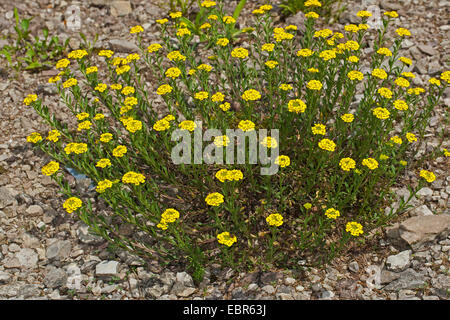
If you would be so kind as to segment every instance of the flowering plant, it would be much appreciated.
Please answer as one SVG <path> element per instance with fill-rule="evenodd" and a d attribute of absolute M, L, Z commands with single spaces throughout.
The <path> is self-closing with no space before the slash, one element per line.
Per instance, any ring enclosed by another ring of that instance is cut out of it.
<path fill-rule="evenodd" d="M 136 36 L 141 52 L 122 57 L 109 50 L 101 50 L 96 57 L 83 50 L 74 51 L 55 65 L 63 71 L 49 81 L 55 84 L 65 105 L 73 116 L 72 123 L 65 123 L 43 105 L 36 95 L 26 96 L 24 103 L 33 107 L 52 128 L 46 137 L 34 132 L 27 138 L 54 159 L 42 169 L 43 174 L 51 176 L 60 186 L 67 199 L 61 206 L 69 213 L 74 213 L 95 232 L 117 246 L 166 262 L 181 260 L 187 262 L 196 279 L 201 279 L 205 264 L 215 261 L 241 269 L 270 265 L 294 266 L 299 258 L 310 257 L 315 262 L 327 262 L 350 241 L 364 237 L 369 231 L 389 220 L 396 212 L 384 215 L 381 210 L 393 200 L 390 190 L 409 166 L 422 178 L 416 189 L 436 178 L 433 173 L 415 166 L 414 156 L 423 140 L 428 120 L 450 80 L 450 71 L 443 72 L 440 79 L 430 79 L 428 88 L 412 88 L 408 79 L 415 76 L 404 69 L 412 63 L 410 58 L 398 56 L 402 41 L 410 32 L 399 28 L 391 49 L 387 48 L 385 34 L 391 20 L 397 18 L 391 13 L 384 16 L 382 32 L 378 32 L 373 55 L 364 55 L 361 49 L 370 30 L 366 22 L 371 13 L 360 11 L 361 25 L 347 25 L 342 32 L 315 29 L 317 1 L 312 1 L 307 15 L 305 35 L 296 35 L 297 26 L 274 27 L 270 15 L 271 5 L 264 5 L 254 11 L 254 26 L 245 31 L 249 46 L 243 47 L 235 45 L 229 31 L 235 20 L 223 13 L 223 4 L 204 0 L 211 27 L 206 30 L 208 54 L 203 56 L 191 44 L 193 34 L 177 12 L 157 21 L 162 29 L 160 42 L 144 44 L 140 34 L 146 30 L 137 25 L 130 30 Z M 271 162 L 251 164 L 251 147 L 245 148 L 244 163 L 234 164 L 224 161 L 213 163 L 173 162 L 173 150 L 177 147 L 176 134 L 191 137 L 201 136 L 208 129 L 218 129 L 215 135 L 203 136 L 223 161 L 236 141 L 225 133 L 230 128 L 249 135 L 261 129 L 276 129 L 279 134 L 257 140 L 258 150 L 270 150 Z M 85 195 L 75 193 L 63 177 L 61 167 L 72 167 L 88 176 L 96 183 L 96 197 L 110 209 L 102 210 Z M 276 174 L 261 175 L 260 168 L 270 163 L 277 166 Z M 154 79 L 149 89 L 141 65 L 146 65 Z M 132 227 L 132 234 L 122 232 L 124 224 Z M 176 43 L 169 41 L 172 33 L 176 34 Z M 357 92 L 363 92 L 361 100 L 355 100 Z M 364 62 L 370 71 L 363 71 Z"/>

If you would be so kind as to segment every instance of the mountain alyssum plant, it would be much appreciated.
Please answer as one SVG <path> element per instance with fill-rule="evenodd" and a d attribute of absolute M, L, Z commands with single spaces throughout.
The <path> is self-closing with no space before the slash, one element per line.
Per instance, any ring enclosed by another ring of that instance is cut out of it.
<path fill-rule="evenodd" d="M 55 84 L 76 125 L 61 121 L 32 93 L 23 102 L 35 110 L 52 129 L 47 133 L 33 133 L 26 139 L 53 158 L 41 171 L 58 183 L 64 196 L 61 205 L 68 214 L 75 214 L 95 232 L 117 246 L 165 264 L 186 263 L 196 280 L 201 280 L 206 266 L 214 262 L 240 270 L 277 267 L 294 268 L 300 258 L 319 264 L 329 261 L 352 242 L 361 243 L 370 230 L 383 225 L 407 205 L 403 202 L 398 211 L 385 215 L 383 209 L 396 200 L 390 191 L 409 167 L 420 175 L 420 181 L 411 194 L 437 178 L 423 166 L 416 167 L 414 157 L 423 140 L 428 120 L 450 80 L 450 71 L 444 71 L 439 78 L 431 78 L 426 88 L 412 86 L 413 73 L 406 71 L 412 60 L 399 54 L 402 40 L 412 35 L 406 28 L 398 28 L 393 39 L 385 39 L 390 21 L 398 18 L 397 12 L 385 12 L 373 53 L 365 56 L 361 50 L 370 31 L 366 21 L 372 14 L 366 11 L 357 12 L 362 23 L 346 25 L 344 30 L 316 29 L 315 22 L 319 17 L 314 10 L 321 2 L 309 0 L 304 36 L 297 35 L 297 26 L 274 27 L 270 15 L 271 5 L 266 4 L 253 11 L 254 26 L 243 29 L 249 44 L 246 48 L 235 45 L 230 37 L 237 20 L 225 14 L 222 2 L 204 1 L 200 4 L 208 11 L 208 23 L 204 24 L 206 56 L 198 55 L 192 45 L 193 34 L 177 11 L 157 21 L 161 30 L 160 41 L 145 44 L 141 36 L 145 31 L 140 25 L 130 29 L 141 50 L 122 57 L 107 49 L 90 56 L 85 50 L 75 50 L 55 65 L 62 72 L 48 81 Z M 221 135 L 210 140 L 226 154 L 226 146 L 234 144 L 225 134 L 226 129 L 238 129 L 248 133 L 260 129 L 279 129 L 279 138 L 270 137 L 258 142 L 263 147 L 280 149 L 275 161 L 280 170 L 274 175 L 260 175 L 261 164 L 173 164 L 170 151 L 178 142 L 171 139 L 172 131 L 183 130 L 193 136 L 203 129 L 221 129 Z M 95 184 L 97 197 L 110 209 L 97 210 L 87 194 L 76 194 L 64 178 L 63 167 L 71 167 L 91 178 Z M 150 90 L 146 89 L 142 70 L 149 70 L 154 79 Z M 359 102 L 354 98 L 357 93 L 363 93 Z M 362 72 L 364 63 L 371 68 L 366 72 Z"/>

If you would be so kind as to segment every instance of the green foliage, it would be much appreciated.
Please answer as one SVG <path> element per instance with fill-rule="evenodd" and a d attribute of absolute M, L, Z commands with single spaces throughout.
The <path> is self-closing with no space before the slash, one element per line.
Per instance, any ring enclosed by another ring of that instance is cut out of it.
<path fill-rule="evenodd" d="M 0 49 L 0 54 L 4 56 L 11 67 L 15 67 L 16 71 L 25 70 L 36 71 L 49 68 L 53 65 L 53 61 L 62 55 L 68 45 L 69 39 L 68 39 L 62 44 L 57 36 L 49 37 L 49 31 L 46 27 L 42 29 L 42 37 L 37 36 L 32 37 L 30 33 L 30 21 L 34 18 L 20 19 L 17 8 L 14 8 L 15 25 L 14 29 L 16 33 L 15 38 L 15 45 L 11 46 L 7 45 Z"/>
<path fill-rule="evenodd" d="M 283 14 L 287 16 L 290 15 L 294 15 L 298 12 L 301 11 L 305 13 L 312 10 L 324 17 L 328 19 L 332 17 L 337 18 L 346 8 L 346 6 L 341 6 L 342 0 L 321 0 L 322 7 L 306 7 L 305 4 L 308 0 L 283 0 L 280 6 L 283 10 Z M 334 5 L 338 8 L 337 11 L 333 11 L 332 5 Z"/>

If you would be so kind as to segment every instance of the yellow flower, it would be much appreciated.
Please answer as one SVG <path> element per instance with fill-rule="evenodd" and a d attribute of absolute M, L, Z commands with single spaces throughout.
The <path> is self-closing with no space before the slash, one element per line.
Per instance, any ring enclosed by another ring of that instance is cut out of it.
<path fill-rule="evenodd" d="M 24 104 L 28 106 L 29 105 L 33 102 L 37 100 L 37 98 L 38 98 L 36 94 L 30 94 L 23 100 Z"/>
<path fill-rule="evenodd" d="M 373 114 L 379 119 L 384 120 L 389 118 L 390 114 L 390 113 L 386 108 L 378 107 L 373 110 Z"/>
<path fill-rule="evenodd" d="M 261 144 L 266 147 L 269 148 L 275 148 L 279 145 L 278 144 L 275 138 L 270 137 L 266 137 L 262 140 Z"/>
<path fill-rule="evenodd" d="M 406 166 L 407 165 L 407 161 L 401 160 L 400 159 L 399 163 L 404 166 Z"/>
<path fill-rule="evenodd" d="M 408 78 L 415 78 L 415 75 L 411 72 L 402 72 L 401 75 Z"/>
<path fill-rule="evenodd" d="M 34 132 L 31 134 L 26 138 L 27 142 L 34 143 L 34 144 L 38 142 L 42 141 L 42 137 L 39 133 L 35 132 Z"/>
<path fill-rule="evenodd" d="M 103 133 L 102 135 L 101 133 L 100 140 L 101 142 L 108 143 L 113 137 L 114 136 L 110 133 Z"/>
<path fill-rule="evenodd" d="M 301 113 L 305 112 L 307 106 L 306 105 L 302 100 L 298 99 L 293 99 L 295 100 L 290 100 L 288 103 L 288 111 L 290 112 Z"/>
<path fill-rule="evenodd" d="M 70 63 L 70 60 L 63 58 L 64 59 L 61 59 L 56 63 L 55 67 L 58 69 L 63 69 L 67 67 Z"/>
<path fill-rule="evenodd" d="M 398 28 L 396 31 L 397 34 L 402 37 L 407 36 L 411 36 L 411 32 L 407 29 L 403 28 Z"/>
<path fill-rule="evenodd" d="M 248 50 L 244 48 L 236 48 L 232 50 L 231 55 L 231 56 L 236 58 L 245 59 L 247 56 L 248 58 Z"/>
<path fill-rule="evenodd" d="M 157 94 L 160 95 L 164 95 L 168 93 L 172 92 L 173 88 L 169 85 L 168 84 L 164 84 L 160 86 L 159 86 L 157 90 Z"/>
<path fill-rule="evenodd" d="M 89 74 L 98 72 L 98 68 L 95 66 L 91 66 L 93 67 L 88 67 L 86 70 L 86 74 Z"/>
<path fill-rule="evenodd" d="M 262 5 L 258 8 L 264 11 L 268 11 L 272 10 L 273 6 L 271 5 L 265 4 L 267 5 Z"/>
<path fill-rule="evenodd" d="M 229 41 L 227 38 L 219 38 L 216 43 L 216 44 L 224 47 L 224 46 L 228 45 Z"/>
<path fill-rule="evenodd" d="M 377 53 L 381 55 L 390 56 L 392 56 L 392 52 L 387 48 L 383 47 L 379 49 L 378 49 Z"/>
<path fill-rule="evenodd" d="M 330 208 L 326 210 L 325 213 L 326 216 L 331 219 L 336 219 L 340 216 L 340 212 L 337 210 L 333 208 Z"/>
<path fill-rule="evenodd" d="M 350 71 L 347 75 L 350 80 L 357 80 L 361 81 L 362 80 L 364 76 L 362 75 L 364 74 L 359 71 L 353 70 L 354 71 Z"/>
<path fill-rule="evenodd" d="M 284 91 L 292 90 L 294 88 L 289 84 L 282 83 L 281 85 L 280 83 L 279 89 L 283 90 Z"/>
<path fill-rule="evenodd" d="M 312 50 L 308 49 L 302 49 L 298 51 L 297 52 L 297 56 L 307 57 L 313 55 L 314 52 Z"/>
<path fill-rule="evenodd" d="M 376 68 L 375 70 L 374 68 L 371 74 L 371 75 L 380 79 L 385 79 L 387 78 L 387 74 L 385 70 Z"/>
<path fill-rule="evenodd" d="M 81 112 L 83 113 L 80 113 L 76 115 L 77 119 L 81 121 L 89 117 L 89 114 L 85 112 Z"/>
<path fill-rule="evenodd" d="M 307 84 L 307 88 L 311 90 L 316 90 L 320 91 L 322 88 L 322 83 L 320 81 L 316 80 L 310 80 Z"/>
<path fill-rule="evenodd" d="M 348 222 L 346 225 L 346 232 L 347 232 L 351 233 L 352 236 L 356 236 L 355 237 L 360 235 L 363 234 L 363 229 L 362 225 L 356 222 Z"/>
<path fill-rule="evenodd" d="M 108 58 L 110 58 L 114 53 L 113 51 L 109 50 L 100 50 L 98 54 L 100 56 L 104 56 Z"/>
<path fill-rule="evenodd" d="M 69 53 L 68 56 L 69 59 L 81 59 L 88 54 L 86 50 L 78 49 L 80 50 L 75 50 Z"/>
<path fill-rule="evenodd" d="M 164 19 L 160 19 L 156 20 L 157 23 L 161 25 L 163 25 L 168 22 L 169 22 L 169 20 L 165 18 Z"/>
<path fill-rule="evenodd" d="M 120 66 L 122 67 L 117 67 L 116 70 L 115 70 L 118 75 L 120 75 L 129 71 L 130 70 L 130 66 L 125 64 L 126 65 Z"/>
<path fill-rule="evenodd" d="M 173 208 L 169 208 L 164 211 L 161 216 L 161 220 L 165 221 L 167 223 L 172 223 L 176 221 L 180 216 L 180 212 Z"/>
<path fill-rule="evenodd" d="M 135 119 L 128 121 L 127 121 L 125 125 L 126 129 L 127 130 L 132 133 L 134 133 L 142 129 L 142 122 L 138 120 L 133 120 Z"/>
<path fill-rule="evenodd" d="M 308 210 L 312 208 L 312 204 L 310 203 L 305 203 L 303 206 L 304 208 Z"/>
<path fill-rule="evenodd" d="M 389 156 L 385 155 L 386 154 L 381 154 L 379 158 L 381 159 L 379 160 L 385 160 L 389 159 Z"/>
<path fill-rule="evenodd" d="M 47 135 L 46 139 L 53 142 L 57 142 L 59 139 L 59 137 L 61 134 L 58 130 L 54 129 L 56 130 L 52 130 L 48 132 L 48 137 Z"/>
<path fill-rule="evenodd" d="M 429 83 L 437 86 L 440 86 L 441 84 L 440 80 L 437 79 L 433 77 L 434 78 L 429 79 Z"/>
<path fill-rule="evenodd" d="M 410 86 L 410 84 L 408 80 L 404 78 L 400 77 L 395 80 L 395 84 L 401 87 L 405 87 L 406 88 Z"/>
<path fill-rule="evenodd" d="M 359 29 L 357 25 L 353 24 L 348 24 L 350 25 L 345 25 L 344 29 L 346 30 L 344 31 L 355 33 L 359 31 Z"/>
<path fill-rule="evenodd" d="M 110 160 L 106 158 L 104 158 L 100 159 L 96 164 L 96 167 L 104 168 L 108 166 L 111 166 L 111 162 Z"/>
<path fill-rule="evenodd" d="M 145 183 L 145 176 L 139 173 L 133 172 L 134 171 L 129 171 L 123 175 L 122 180 L 123 183 L 128 183 L 136 185 L 136 186 L 142 183 Z"/>
<path fill-rule="evenodd" d="M 189 29 L 187 28 L 181 28 L 177 30 L 176 34 L 178 37 L 182 37 L 188 35 L 192 34 L 191 33 Z"/>
<path fill-rule="evenodd" d="M 200 92 L 195 93 L 195 99 L 197 99 L 201 101 L 207 99 L 209 95 L 208 92 L 204 91 L 200 91 Z"/>
<path fill-rule="evenodd" d="M 420 95 L 420 94 L 425 92 L 426 91 L 422 88 L 418 87 L 416 88 L 411 88 L 407 90 L 408 94 Z"/>
<path fill-rule="evenodd" d="M 224 111 L 225 111 L 229 110 L 231 106 L 229 102 L 225 102 L 225 103 L 219 105 L 220 108 Z"/>
<path fill-rule="evenodd" d="M 55 83 L 59 81 L 60 80 L 62 79 L 58 76 L 54 76 L 56 77 L 52 77 L 48 79 L 48 82 L 51 83 Z"/>
<path fill-rule="evenodd" d="M 110 85 L 110 88 L 114 90 L 120 90 L 122 89 L 122 85 L 120 84 L 114 84 Z"/>
<path fill-rule="evenodd" d="M 372 14 L 370 12 L 366 11 L 359 11 L 357 14 L 358 17 L 363 18 L 367 18 L 372 16 Z"/>
<path fill-rule="evenodd" d="M 381 89 L 380 87 L 377 91 L 381 96 L 388 99 L 392 98 L 392 91 L 387 88 L 383 87 Z"/>
<path fill-rule="evenodd" d="M 169 14 L 172 19 L 180 18 L 182 16 L 182 12 L 176 11 L 178 12 L 173 12 Z"/>
<path fill-rule="evenodd" d="M 261 97 L 261 93 L 260 95 L 259 91 L 252 89 L 248 89 L 250 90 L 247 90 L 243 93 L 242 98 L 246 101 L 255 101 L 260 99 Z"/>
<path fill-rule="evenodd" d="M 271 69 L 275 68 L 278 64 L 278 62 L 273 60 L 270 60 L 266 62 L 265 61 L 265 65 Z"/>
<path fill-rule="evenodd" d="M 175 67 L 170 67 L 165 73 L 166 77 L 168 77 L 174 79 L 180 76 L 181 75 L 181 71 L 180 69 Z"/>
<path fill-rule="evenodd" d="M 332 50 L 325 50 L 319 53 L 319 57 L 323 59 L 324 61 L 328 61 L 328 60 L 336 58 L 336 52 Z"/>
<path fill-rule="evenodd" d="M 413 133 L 408 132 L 407 134 L 406 132 L 406 137 L 407 139 L 410 143 L 418 141 L 417 140 L 417 138 L 415 134 Z"/>
<path fill-rule="evenodd" d="M 378 163 L 375 159 L 371 158 L 367 158 L 362 160 L 362 165 L 366 166 L 367 167 L 371 170 L 378 168 Z"/>
<path fill-rule="evenodd" d="M 339 164 L 342 169 L 342 170 L 346 171 L 350 171 L 350 170 L 355 168 L 356 166 L 356 162 L 351 158 L 344 158 L 340 160 Z"/>
<path fill-rule="evenodd" d="M 351 123 L 354 119 L 354 115 L 352 114 L 345 114 L 341 116 L 341 118 L 344 122 Z"/>
<path fill-rule="evenodd" d="M 284 155 L 281 155 L 276 158 L 275 163 L 276 164 L 283 168 L 284 167 L 286 167 L 290 165 L 290 158 L 288 156 Z"/>
<path fill-rule="evenodd" d="M 133 27 L 130 30 L 130 34 L 140 33 L 144 31 L 143 27 L 139 25 L 137 25 Z"/>
<path fill-rule="evenodd" d="M 356 56 L 351 56 L 346 59 L 350 62 L 355 63 L 359 62 L 359 58 Z"/>
<path fill-rule="evenodd" d="M 398 17 L 398 13 L 395 11 L 387 11 L 389 12 L 384 12 L 384 16 L 385 15 L 391 18 L 396 18 Z"/>
<path fill-rule="evenodd" d="M 97 184 L 96 190 L 98 193 L 102 193 L 106 191 L 105 190 L 112 187 L 113 185 L 112 181 L 108 180 L 109 179 L 105 179 L 101 181 Z"/>
<path fill-rule="evenodd" d="M 360 44 L 359 46 L 358 42 L 351 40 L 347 41 L 344 45 L 345 50 L 356 51 L 360 49 Z"/>
<path fill-rule="evenodd" d="M 78 124 L 78 126 L 77 131 L 88 130 L 89 130 L 92 125 L 92 122 L 88 121 L 84 121 Z"/>
<path fill-rule="evenodd" d="M 390 142 L 391 141 L 394 143 L 401 145 L 403 141 L 402 140 L 399 136 L 394 136 L 390 138 Z"/>
<path fill-rule="evenodd" d="M 126 146 L 122 145 L 120 145 L 113 149 L 113 156 L 116 157 L 122 157 L 127 153 L 127 149 Z"/>
<path fill-rule="evenodd" d="M 169 227 L 168 226 L 164 221 L 161 221 L 158 225 L 157 223 L 157 228 L 159 228 L 163 230 L 165 230 Z"/>
<path fill-rule="evenodd" d="M 218 234 L 217 238 L 219 243 L 222 244 L 227 245 L 225 246 L 231 247 L 237 240 L 236 236 L 232 236 L 229 232 L 223 232 L 219 234 Z"/>
<path fill-rule="evenodd" d="M 395 108 L 399 110 L 404 111 L 408 110 L 408 108 L 409 108 L 407 103 L 403 100 L 395 100 L 393 104 Z"/>
<path fill-rule="evenodd" d="M 67 88 L 77 85 L 77 80 L 75 78 L 71 78 L 67 80 L 63 83 L 63 87 L 66 88 Z"/>
<path fill-rule="evenodd" d="M 321 124 L 315 124 L 312 128 L 311 126 L 312 133 L 315 135 L 325 135 L 326 133 L 326 129 L 325 125 Z"/>
<path fill-rule="evenodd" d="M 219 136 L 215 137 L 214 142 L 214 144 L 218 147 L 222 147 L 226 146 L 230 143 L 230 139 L 225 135 L 221 136 Z"/>
<path fill-rule="evenodd" d="M 431 183 L 431 182 L 435 181 L 436 177 L 432 172 L 425 170 L 421 170 L 420 173 L 420 177 L 424 178 L 427 182 Z"/>
<path fill-rule="evenodd" d="M 208 18 L 210 20 L 217 20 L 218 18 L 218 16 L 216 15 L 209 15 Z"/>
<path fill-rule="evenodd" d="M 315 19 L 319 18 L 319 15 L 315 12 L 312 11 L 305 14 L 306 19 L 307 18 L 310 18 Z"/>
<path fill-rule="evenodd" d="M 224 181 L 228 180 L 228 170 L 226 169 L 222 169 L 218 171 L 217 171 L 215 175 L 216 178 L 221 182 L 226 182 Z"/>
<path fill-rule="evenodd" d="M 275 226 L 278 227 L 282 225 L 283 223 L 283 216 L 277 213 L 273 214 L 271 214 L 266 218 L 266 222 L 271 226 Z"/>
<path fill-rule="evenodd" d="M 217 192 L 214 192 L 214 193 L 207 194 L 209 195 L 205 198 L 206 203 L 209 205 L 214 206 L 218 206 L 222 203 L 224 202 L 224 196 L 221 194 Z"/>
<path fill-rule="evenodd" d="M 167 130 L 170 126 L 170 125 L 169 121 L 165 119 L 160 119 L 162 120 L 158 120 L 153 126 L 153 129 L 157 131 L 163 131 Z"/>
<path fill-rule="evenodd" d="M 69 197 L 63 204 L 63 208 L 69 213 L 71 213 L 82 207 L 82 202 L 79 198 L 75 197 Z"/>
<path fill-rule="evenodd" d="M 42 174 L 49 176 L 53 175 L 55 173 L 59 170 L 60 166 L 58 162 L 52 161 L 49 162 L 49 163 L 42 167 L 41 172 L 42 170 Z"/>
<path fill-rule="evenodd" d="M 332 152 L 335 150 L 336 145 L 332 140 L 326 139 L 321 139 L 323 140 L 319 141 L 318 145 L 321 149 L 326 150 Z"/>
<path fill-rule="evenodd" d="M 211 28 L 211 24 L 209 23 L 205 23 L 201 25 L 200 28 L 201 30 Z"/>
<path fill-rule="evenodd" d="M 238 128 L 245 132 L 254 130 L 255 126 L 255 125 L 252 121 L 248 120 L 241 120 L 238 125 Z"/>
<path fill-rule="evenodd" d="M 196 68 L 199 70 L 204 70 L 202 71 L 210 72 L 212 70 L 212 66 L 211 66 L 207 64 L 201 64 Z"/>
<path fill-rule="evenodd" d="M 311 68 L 307 69 L 308 72 L 313 73 L 317 73 L 320 71 L 318 69 L 314 68 Z"/>
<path fill-rule="evenodd" d="M 407 65 L 411 65 L 412 64 L 412 60 L 406 57 L 400 57 L 398 60 L 402 62 Z"/>
<path fill-rule="evenodd" d="M 441 73 L 440 77 L 442 80 L 448 82 L 446 83 L 450 83 L 450 71 L 446 71 L 442 73 Z"/>
<path fill-rule="evenodd" d="M 121 92 L 124 95 L 129 95 L 135 93 L 135 89 L 134 88 L 130 86 L 127 86 L 123 88 Z"/>
<path fill-rule="evenodd" d="M 94 89 L 100 92 L 104 92 L 107 88 L 107 85 L 102 83 L 99 83 Z"/>
<path fill-rule="evenodd" d="M 321 1 L 315 0 L 308 0 L 304 3 L 305 7 L 315 6 L 320 7 L 323 5 L 319 2 Z"/>
<path fill-rule="evenodd" d="M 188 120 L 184 120 L 179 124 L 179 128 L 193 132 L 197 126 L 194 121 Z"/>
<path fill-rule="evenodd" d="M 149 45 L 147 49 L 147 50 L 149 53 L 153 53 L 159 51 L 162 47 L 159 43 L 155 43 L 150 45 Z"/>
<path fill-rule="evenodd" d="M 263 51 L 272 52 L 274 50 L 275 44 L 271 43 L 266 43 L 262 45 L 261 50 Z"/>
<path fill-rule="evenodd" d="M 211 96 L 211 100 L 214 102 L 220 102 L 224 101 L 225 95 L 220 92 L 218 92 L 216 93 Z"/>
<path fill-rule="evenodd" d="M 225 24 L 232 24 L 236 22 L 236 21 L 233 17 L 229 16 L 224 16 L 223 19 L 222 19 Z"/>

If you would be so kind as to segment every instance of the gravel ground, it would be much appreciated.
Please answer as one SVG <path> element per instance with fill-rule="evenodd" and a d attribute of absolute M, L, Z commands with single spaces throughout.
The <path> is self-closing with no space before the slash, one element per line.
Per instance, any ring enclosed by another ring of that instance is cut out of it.
<path fill-rule="evenodd" d="M 1 112 L 0 117 L 0 209 L 0 299 L 270 299 L 293 300 L 326 299 L 410 299 L 437 300 L 450 298 L 449 252 L 450 248 L 450 212 L 447 205 L 450 193 L 449 158 L 438 158 L 428 166 L 439 179 L 420 191 L 412 202 L 413 208 L 397 218 L 395 224 L 370 237 L 365 246 L 353 249 L 327 267 L 320 269 L 309 267 L 306 261 L 300 261 L 298 270 L 274 270 L 270 272 L 238 273 L 212 265 L 205 279 L 198 287 L 183 269 L 165 269 L 155 263 L 144 261 L 125 252 L 111 253 L 103 240 L 88 233 L 87 227 L 63 211 L 56 185 L 48 178 L 40 175 L 40 167 L 49 160 L 24 141 L 31 132 L 48 130 L 41 122 L 37 114 L 22 104 L 24 96 L 35 91 L 60 118 L 65 116 L 55 91 L 46 83 L 49 76 L 55 74 L 54 70 L 16 75 L 4 65 L 0 65 Z M 425 84 L 428 79 L 449 68 L 449 1 L 423 0 L 384 1 L 365 0 L 349 2 L 351 10 L 330 27 L 334 30 L 343 30 L 343 25 L 354 21 L 356 12 L 371 5 L 379 6 L 382 10 L 397 10 L 401 17 L 396 22 L 396 26 L 410 29 L 414 35 L 403 46 L 404 54 L 415 61 L 412 71 L 420 76 L 413 80 L 416 85 Z M 165 10 L 144 0 L 121 1 L 103 0 L 87 0 L 80 5 L 82 29 L 88 39 L 93 39 L 96 32 L 100 34 L 96 47 L 112 48 L 117 51 L 132 52 L 128 29 L 138 23 L 146 29 L 144 41 L 149 43 L 158 37 L 155 20 L 165 16 Z M 6 0 L 0 0 L 0 47 L 9 42 L 3 37 L 14 31 L 13 5 L 17 6 L 22 16 L 36 16 L 31 25 L 33 31 L 45 25 L 61 38 L 74 37 L 70 42 L 71 49 L 78 49 L 80 42 L 77 33 L 69 31 L 64 21 L 68 19 L 67 8 L 76 2 L 56 0 L 28 0 L 18 3 Z M 443 101 L 435 110 L 427 131 L 427 141 L 419 155 L 429 151 L 438 144 L 437 133 L 446 128 L 443 147 L 450 149 L 448 124 L 444 117 L 450 103 L 450 88 L 447 88 Z M 407 172 L 404 177 L 404 184 L 395 189 L 399 197 L 409 197 L 406 185 L 417 183 L 416 172 Z M 249 0 L 240 20 L 245 27 L 250 11 L 260 4 Z M 68 175 L 72 185 L 84 191 L 90 181 L 76 180 Z M 302 23 L 301 15 L 290 18 L 289 23 Z M 74 290 L 69 283 L 81 279 L 80 287 Z M 378 278 L 380 284 L 375 287 L 369 284 Z M 233 9 L 238 1 L 229 1 L 229 7 Z"/>

